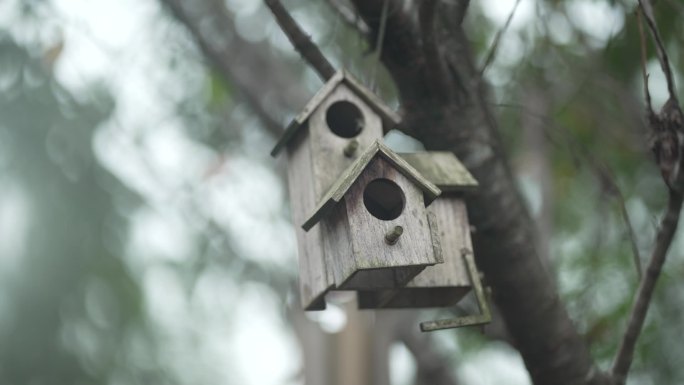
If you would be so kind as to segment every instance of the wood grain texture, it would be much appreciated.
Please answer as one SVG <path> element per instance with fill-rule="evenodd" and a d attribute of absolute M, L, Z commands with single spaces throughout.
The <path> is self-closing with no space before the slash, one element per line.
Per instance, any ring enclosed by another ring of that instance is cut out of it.
<path fill-rule="evenodd" d="M 352 258 L 342 258 L 336 263 L 345 264 L 339 270 L 342 274 L 334 276 L 339 289 L 358 289 L 381 285 L 387 282 L 393 287 L 404 285 L 426 266 L 442 263 L 443 259 L 439 251 L 433 248 L 429 225 L 422 191 L 415 183 L 405 176 L 392 164 L 381 157 L 376 157 L 365 168 L 344 196 L 344 205 L 348 219 L 352 249 Z M 378 178 L 389 179 L 398 185 L 403 192 L 405 201 L 404 209 L 398 218 L 390 220 L 381 220 L 371 215 L 364 204 L 363 197 L 364 190 L 367 184 Z M 405 230 L 395 245 L 388 245 L 385 241 L 385 234 L 395 226 L 400 226 Z M 359 278 L 348 280 L 355 274 L 364 270 L 368 270 Z M 389 279 L 388 275 L 393 275 L 393 279 Z"/>
<path fill-rule="evenodd" d="M 444 192 L 467 192 L 475 190 L 478 185 L 476 180 L 459 160 L 450 152 L 445 152 L 431 151 L 428 152 L 402 153 L 398 154 L 426 178 L 439 187 Z"/>
<path fill-rule="evenodd" d="M 470 239 L 468 218 L 465 204 L 461 198 L 453 194 L 442 194 L 427 210 L 435 222 L 431 224 L 432 236 L 436 237 L 441 249 L 445 263 L 427 267 L 403 287 L 392 290 L 360 290 L 358 294 L 359 308 L 364 309 L 393 308 L 412 308 L 453 306 L 466 294 L 471 290 L 471 284 L 461 250 L 465 248 L 472 251 Z"/>
<path fill-rule="evenodd" d="M 362 100 L 343 83 L 329 93 L 325 99 L 318 104 L 318 108 L 312 113 L 308 121 L 309 127 L 313 161 L 314 185 L 317 199 L 321 198 L 344 172 L 363 152 L 367 148 L 373 144 L 378 138 L 382 138 L 382 122 L 379 116 Z M 326 120 L 326 115 L 329 107 L 333 104 L 342 101 L 350 102 L 358 108 L 363 117 L 363 126 L 360 133 L 352 138 L 344 138 L 333 133 Z M 352 139 L 358 141 L 360 151 L 354 156 L 349 157 L 344 154 L 344 149 Z"/>
<path fill-rule="evenodd" d="M 298 249 L 300 294 L 303 307 L 307 310 L 320 310 L 325 308 L 324 294 L 333 287 L 333 280 L 328 277 L 324 255 L 322 231 L 320 227 L 307 232 L 299 226 L 295 226 Z M 288 182 L 293 222 L 296 224 L 304 221 L 307 214 L 316 204 L 316 198 L 313 189 L 313 177 L 311 151 L 309 144 L 309 135 L 308 130 L 301 130 L 287 148 L 288 174 Z"/>
<path fill-rule="evenodd" d="M 437 234 L 441 245 L 444 264 L 427 269 L 406 286 L 411 287 L 450 286 L 470 286 L 466 267 L 461 256 L 461 249 L 465 247 L 472 250 L 470 239 L 470 230 L 465 203 L 459 196 L 445 195 L 436 200 L 427 209 L 436 219 Z"/>

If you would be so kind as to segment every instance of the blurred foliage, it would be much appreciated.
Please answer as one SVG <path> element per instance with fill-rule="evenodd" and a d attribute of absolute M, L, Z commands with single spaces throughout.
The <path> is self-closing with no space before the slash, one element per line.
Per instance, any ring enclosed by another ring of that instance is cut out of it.
<path fill-rule="evenodd" d="M 142 290 L 134 281 L 122 258 L 126 234 L 125 216 L 141 203 L 138 197 L 96 162 L 91 142 L 96 127 L 111 115 L 114 102 L 105 90 L 95 89 L 90 100 L 82 104 L 57 83 L 39 55 L 18 45 L 6 34 L 0 37 L 0 132 L 2 192 L 18 190 L 29 219 L 22 237 L 21 255 L 11 256 L 9 250 L 4 250 L 0 302 L 0 384 L 72 384 L 100 382 L 105 378 L 163 382 L 164 376 L 154 362 L 155 346 L 142 313 Z M 21 223 L 20 218 L 11 218 L 16 223 Z"/>
<path fill-rule="evenodd" d="M 17 236 L 0 257 L 0 384 L 161 383 L 227 382 L 215 366 L 201 364 L 207 324 L 237 324 L 239 297 L 257 294 L 281 319 L 293 301 L 292 278 L 297 267 L 254 257 L 288 247 L 287 256 L 294 255 L 294 245 L 282 233 L 289 231 L 287 210 L 281 207 L 284 190 L 266 156 L 271 139 L 248 112 L 234 90 L 219 74 L 203 66 L 191 41 L 165 13 L 162 42 L 168 43 L 164 72 L 163 97 L 156 102 L 172 106 L 169 120 L 182 126 L 182 143 L 193 149 L 182 153 L 184 175 L 145 191 L 97 154 L 95 143 L 118 149 L 103 127 L 120 118 L 111 83 L 93 84 L 78 90 L 65 89 L 55 78 L 51 64 L 61 52 L 44 49 L 40 32 L 18 42 L 9 34 L 0 35 L 0 225 L 18 227 L 0 232 Z M 596 168 L 606 169 L 623 195 L 644 264 L 652 247 L 656 223 L 665 201 L 665 188 L 646 148 L 639 55 L 639 36 L 632 3 L 595 0 L 523 2 L 524 23 L 513 23 L 504 36 L 497 59 L 485 74 L 491 85 L 490 102 L 515 166 L 533 149 L 525 140 L 520 127 L 529 120 L 542 122 L 551 172 L 553 232 L 551 259 L 565 303 L 603 369 L 609 366 L 626 321 L 637 280 L 619 200 L 606 186 Z M 684 244 L 680 231 L 661 279 L 638 349 L 632 383 L 655 384 L 684 383 L 681 338 L 684 263 L 680 254 Z M 390 79 L 362 38 L 323 3 L 300 0 L 287 3 L 336 65 L 345 65 L 367 83 L 376 83 L 383 98 L 396 105 L 396 95 Z M 166 232 L 160 238 L 189 238 L 184 257 L 163 259 L 152 272 L 140 267 L 148 250 L 133 252 L 133 223 L 151 212 L 184 221 L 178 233 Z M 181 340 L 160 325 L 155 303 L 148 292 L 148 280 L 159 275 L 181 281 L 182 291 L 160 289 L 169 297 L 180 295 L 179 311 L 171 314 L 189 319 L 180 328 Z M 676 0 L 659 0 L 656 15 L 679 79 L 684 58 L 683 6 Z M 473 2 L 465 24 L 479 65 L 501 23 L 491 2 Z M 459 344 L 443 344 L 455 365 L 488 343 L 474 332 L 450 333 Z M 301 85 L 313 92 L 320 84 L 289 47 L 271 47 L 287 65 L 299 67 Z M 137 151 L 152 158 L 160 148 L 145 145 L 165 133 L 166 121 L 131 135 Z M 579 9 L 601 10 L 616 29 L 597 35 L 587 24 L 587 14 Z M 654 51 L 649 43 L 649 65 L 655 102 L 663 102 Z M 262 6 L 241 15 L 243 32 L 269 18 Z M 33 23 L 50 17 L 37 1 L 17 4 Z M 265 231 L 267 241 L 249 246 L 236 228 Z M 531 92 L 539 94 L 546 104 L 545 112 L 530 111 L 524 97 Z M 221 194 L 234 194 L 233 213 L 213 200 Z M 273 44 L 271 23 L 258 42 Z M 166 178 L 152 163 L 146 178 Z M 528 193 L 530 208 L 538 206 L 539 197 Z M 3 212 L 14 212 L 10 223 L 1 221 Z M 245 2 L 227 1 L 232 11 Z M 207 295 L 221 285 L 228 287 Z"/>

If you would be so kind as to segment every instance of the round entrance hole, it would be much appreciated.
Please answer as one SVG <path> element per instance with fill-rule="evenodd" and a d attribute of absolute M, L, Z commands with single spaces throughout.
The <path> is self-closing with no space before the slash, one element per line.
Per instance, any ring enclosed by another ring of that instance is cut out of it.
<path fill-rule="evenodd" d="M 332 132 L 338 136 L 345 138 L 351 138 L 359 134 L 363 127 L 364 122 L 362 113 L 358 107 L 352 103 L 347 101 L 338 101 L 330 105 L 326 113 L 326 122 Z"/>
<path fill-rule="evenodd" d="M 400 187 L 392 181 L 387 179 L 376 179 L 367 184 L 364 190 L 363 197 L 363 201 L 366 208 L 374 217 L 383 220 L 393 220 L 400 216 L 405 206 L 405 199 L 404 194 Z"/>

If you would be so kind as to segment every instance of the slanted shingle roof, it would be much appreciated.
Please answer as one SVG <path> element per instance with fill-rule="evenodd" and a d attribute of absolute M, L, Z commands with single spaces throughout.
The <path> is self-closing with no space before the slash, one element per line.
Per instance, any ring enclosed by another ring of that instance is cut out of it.
<path fill-rule="evenodd" d="M 272 150 L 271 155 L 276 156 L 290 141 L 309 118 L 313 112 L 339 84 L 343 83 L 351 89 L 375 111 L 382 118 L 384 130 L 387 131 L 400 122 L 400 118 L 398 114 L 385 105 L 376 95 L 364 86 L 346 71 L 340 70 L 322 87 L 306 105 L 302 111 L 296 116 L 288 126 Z"/>
<path fill-rule="evenodd" d="M 405 160 L 418 171 L 428 180 L 436 185 L 444 192 L 466 192 L 475 190 L 478 186 L 478 182 L 465 167 L 456 157 L 452 152 L 417 152 L 415 153 L 402 153 L 398 155 Z"/>
<path fill-rule="evenodd" d="M 435 185 L 429 181 L 407 162 L 379 141 L 375 141 L 336 181 L 322 198 L 317 207 L 302 226 L 306 232 L 310 229 L 331 212 L 335 205 L 339 203 L 348 190 L 361 174 L 368 165 L 376 156 L 380 156 L 394 166 L 400 172 L 419 187 L 423 191 L 426 205 L 432 202 L 435 198 L 441 194 L 441 190 Z"/>

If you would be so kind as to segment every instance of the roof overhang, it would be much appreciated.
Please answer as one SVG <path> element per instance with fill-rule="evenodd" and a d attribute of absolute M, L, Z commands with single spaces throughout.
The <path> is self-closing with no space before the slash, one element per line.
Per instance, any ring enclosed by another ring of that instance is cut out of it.
<path fill-rule="evenodd" d="M 331 212 L 334 207 L 338 204 L 349 189 L 368 165 L 376 156 L 380 156 L 391 164 L 400 172 L 419 187 L 423 192 L 426 206 L 428 205 L 441 194 L 441 190 L 434 184 L 427 179 L 417 170 L 407 162 L 379 141 L 376 140 L 336 181 L 326 193 L 302 227 L 306 232 L 310 229 Z"/>
<path fill-rule="evenodd" d="M 380 116 L 383 123 L 383 129 L 386 133 L 401 121 L 400 116 L 390 108 L 376 95 L 357 80 L 345 70 L 340 70 L 311 98 L 304 108 L 290 123 L 272 150 L 271 155 L 275 157 L 290 141 L 305 124 L 311 115 L 316 109 L 340 84 L 344 84 L 350 88 L 358 96 L 368 104 L 370 108 Z"/>

